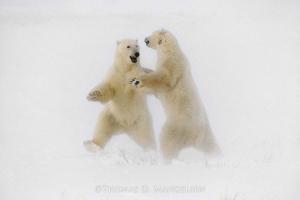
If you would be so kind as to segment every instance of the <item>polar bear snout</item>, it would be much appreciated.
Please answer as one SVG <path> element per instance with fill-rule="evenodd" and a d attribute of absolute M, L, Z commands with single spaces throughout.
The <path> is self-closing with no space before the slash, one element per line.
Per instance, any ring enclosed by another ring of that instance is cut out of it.
<path fill-rule="evenodd" d="M 134 63 L 137 63 L 137 58 L 134 56 L 130 56 L 130 60 Z"/>
<path fill-rule="evenodd" d="M 139 52 L 135 52 L 134 55 L 129 56 L 131 61 L 131 62 L 136 63 L 137 63 L 139 55 L 140 55 Z"/>
<path fill-rule="evenodd" d="M 150 42 L 148 38 L 145 38 L 144 41 L 146 44 L 148 46 Z"/>

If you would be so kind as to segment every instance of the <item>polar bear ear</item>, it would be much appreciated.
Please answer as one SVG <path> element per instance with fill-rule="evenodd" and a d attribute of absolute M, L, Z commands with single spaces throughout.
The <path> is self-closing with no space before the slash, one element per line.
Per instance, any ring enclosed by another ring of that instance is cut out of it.
<path fill-rule="evenodd" d="M 167 29 L 166 31 L 163 27 L 160 31 L 161 34 L 165 34 L 167 31 Z"/>
<path fill-rule="evenodd" d="M 166 44 L 167 43 L 167 39 L 165 37 L 161 38 L 158 42 L 158 45 L 160 45 L 164 43 Z"/>

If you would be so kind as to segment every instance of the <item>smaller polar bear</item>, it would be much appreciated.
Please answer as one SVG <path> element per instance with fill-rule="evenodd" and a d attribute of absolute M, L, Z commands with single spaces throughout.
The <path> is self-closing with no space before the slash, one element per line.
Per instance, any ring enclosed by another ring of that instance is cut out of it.
<path fill-rule="evenodd" d="M 154 92 L 161 101 L 165 110 L 166 116 L 166 121 L 162 129 L 160 137 L 160 148 L 166 160 L 171 160 L 179 154 L 180 150 L 186 147 L 194 147 L 208 153 L 215 153 L 219 152 L 219 149 L 212 134 L 203 104 L 201 102 L 194 82 L 192 76 L 187 59 L 180 48 L 175 37 L 170 32 L 163 30 L 155 32 L 144 40 L 147 46 L 156 50 L 158 58 L 156 69 L 156 71 L 146 74 L 134 78 L 132 84 L 136 87 L 146 87 L 154 91 Z"/>
<path fill-rule="evenodd" d="M 91 101 L 99 101 L 106 104 L 105 108 L 101 114 L 97 123 L 93 139 L 83 143 L 88 151 L 95 151 L 103 148 L 113 135 L 124 132 L 138 144 L 145 149 L 155 148 L 155 140 L 153 132 L 152 120 L 147 105 L 145 91 L 140 91 L 133 88 L 127 84 L 131 76 L 138 76 L 150 72 L 150 70 L 145 69 L 140 66 L 139 57 L 139 47 L 136 40 L 125 39 L 117 42 L 117 49 L 112 69 L 105 82 L 95 87 L 88 95 L 87 99 Z"/>

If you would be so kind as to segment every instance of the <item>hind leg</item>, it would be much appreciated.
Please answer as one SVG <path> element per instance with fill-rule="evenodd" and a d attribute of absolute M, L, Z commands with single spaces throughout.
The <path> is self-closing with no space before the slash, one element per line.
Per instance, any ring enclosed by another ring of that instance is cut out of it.
<path fill-rule="evenodd" d="M 84 144 L 87 150 L 92 151 L 95 149 L 95 148 L 97 144 L 98 148 L 104 148 L 104 147 L 108 141 L 109 141 L 113 134 L 114 134 L 121 129 L 119 125 L 112 114 L 108 111 L 104 111 L 104 112 L 100 117 L 96 125 L 94 136 L 92 140 L 84 142 Z"/>
<path fill-rule="evenodd" d="M 166 123 L 163 128 L 160 137 L 160 148 L 162 152 L 163 156 L 166 161 L 169 161 L 177 157 L 179 153 L 186 145 L 186 139 L 184 136 L 183 128 L 178 125 L 179 124 L 173 123 Z"/>
<path fill-rule="evenodd" d="M 176 142 L 173 137 L 169 134 L 165 134 L 165 133 L 161 136 L 160 143 L 160 148 L 162 152 L 163 156 L 166 161 L 169 161 L 177 157 L 180 150 Z"/>
<path fill-rule="evenodd" d="M 211 132 L 210 129 L 202 129 L 202 130 L 198 132 L 198 136 L 194 143 L 194 147 L 199 150 L 204 152 L 209 155 L 214 156 L 218 156 L 222 154 L 221 151 L 221 150 L 214 136 Z"/>

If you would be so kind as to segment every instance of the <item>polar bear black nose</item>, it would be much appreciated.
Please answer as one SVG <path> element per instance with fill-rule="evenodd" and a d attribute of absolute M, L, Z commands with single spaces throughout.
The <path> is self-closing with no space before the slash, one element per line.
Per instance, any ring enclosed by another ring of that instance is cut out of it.
<path fill-rule="evenodd" d="M 139 57 L 139 52 L 136 52 L 135 55 L 137 57 Z"/>
<path fill-rule="evenodd" d="M 145 42 L 147 46 L 149 43 L 149 42 L 148 38 L 145 38 L 144 42 Z"/>

